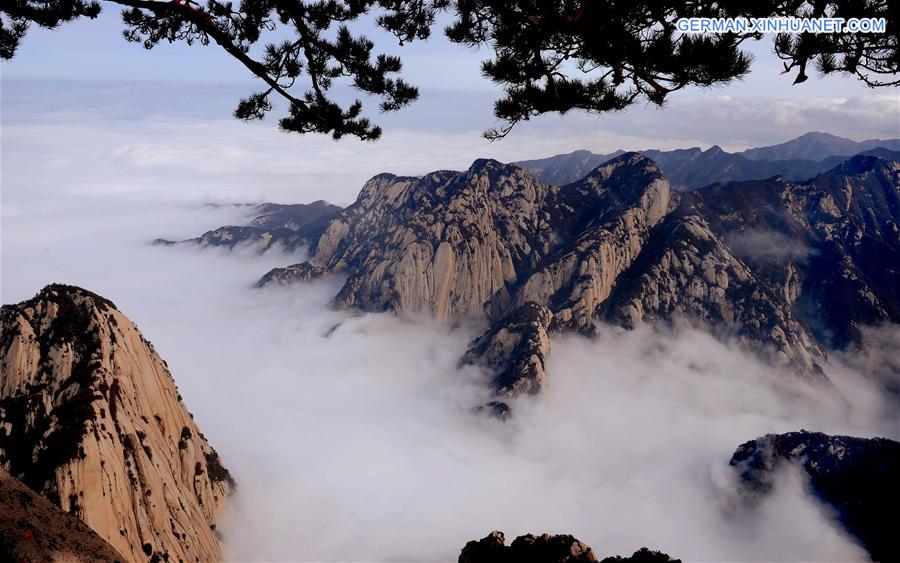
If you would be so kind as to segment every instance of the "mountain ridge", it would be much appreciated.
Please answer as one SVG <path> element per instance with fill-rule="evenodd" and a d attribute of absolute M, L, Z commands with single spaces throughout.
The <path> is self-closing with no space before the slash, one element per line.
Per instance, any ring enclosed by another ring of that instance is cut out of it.
<path fill-rule="evenodd" d="M 867 152 L 900 151 L 900 139 L 872 140 L 858 142 L 828 134 L 828 138 L 835 140 L 830 143 L 823 142 L 820 134 L 809 133 L 785 143 L 730 153 L 715 145 L 704 151 L 698 147 L 671 150 L 667 151 L 652 149 L 636 151 L 650 158 L 659 164 L 676 189 L 685 190 L 695 189 L 719 181 L 731 181 L 765 179 L 779 175 L 791 180 L 804 180 L 827 171 L 849 156 Z M 512 163 L 532 171 L 539 179 L 549 183 L 564 184 L 574 182 L 602 163 L 625 153 L 621 149 L 607 154 L 598 154 L 582 149 L 570 153 L 558 154 L 547 158 L 519 161 Z"/>

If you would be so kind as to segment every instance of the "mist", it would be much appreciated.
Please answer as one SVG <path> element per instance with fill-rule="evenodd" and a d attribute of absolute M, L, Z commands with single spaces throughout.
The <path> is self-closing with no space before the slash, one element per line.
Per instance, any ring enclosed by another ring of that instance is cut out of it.
<path fill-rule="evenodd" d="M 471 411 L 490 396 L 485 375 L 473 367 L 458 369 L 458 359 L 482 326 L 450 326 L 425 317 L 351 313 L 328 306 L 341 283 L 340 278 L 283 288 L 252 289 L 253 282 L 270 268 L 304 260 L 303 253 L 151 246 L 154 237 L 187 238 L 219 225 L 246 222 L 247 207 L 210 207 L 208 197 L 145 191 L 109 194 L 64 191 L 53 200 L 22 190 L 4 193 L 2 224 L 2 303 L 21 302 L 52 281 L 79 285 L 108 297 L 137 324 L 170 368 L 190 411 L 239 484 L 229 513 L 220 526 L 229 560 L 314 561 L 453 561 L 465 543 L 500 528 L 510 537 L 529 532 L 571 533 L 594 548 L 597 555 L 628 554 L 645 545 L 690 561 L 867 560 L 866 553 L 834 525 L 833 516 L 809 499 L 799 474 L 782 474 L 776 494 L 751 510 L 738 500 L 728 460 L 738 444 L 766 433 L 804 429 L 897 439 L 896 402 L 860 373 L 872 364 L 891 371 L 889 360 L 844 352 L 826 370 L 833 386 L 813 386 L 701 331 L 640 328 L 630 332 L 602 325 L 599 338 L 554 337 L 546 393 L 512 401 L 514 417 L 506 423 Z M 880 329 L 884 342 L 896 342 L 896 327 Z"/>

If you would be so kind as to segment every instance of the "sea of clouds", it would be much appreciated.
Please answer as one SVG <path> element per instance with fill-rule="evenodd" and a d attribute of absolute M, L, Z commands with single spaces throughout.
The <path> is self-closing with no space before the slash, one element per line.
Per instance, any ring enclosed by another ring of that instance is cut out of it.
<path fill-rule="evenodd" d="M 835 526 L 830 515 L 809 499 L 799 476 L 785 476 L 777 494 L 753 511 L 738 503 L 728 459 L 738 444 L 766 433 L 804 429 L 897 439 L 896 412 L 877 387 L 859 375 L 869 363 L 855 354 L 827 368 L 834 387 L 817 387 L 765 365 L 751 355 L 698 331 L 624 330 L 602 326 L 599 338 L 555 337 L 545 394 L 513 401 L 514 417 L 505 423 L 471 411 L 489 397 L 484 374 L 456 363 L 479 326 L 450 326 L 419 316 L 361 315 L 330 308 L 341 279 L 283 288 L 253 290 L 252 283 L 270 268 L 304 259 L 275 250 L 260 256 L 252 247 L 234 250 L 151 246 L 155 237 L 183 239 L 220 225 L 247 221 L 248 207 L 210 206 L 206 193 L 137 190 L 107 193 L 63 189 L 52 199 L 21 186 L 4 186 L 2 218 L 2 303 L 19 302 L 53 281 L 75 284 L 107 296 L 136 323 L 169 365 L 187 405 L 236 478 L 240 489 L 221 528 L 230 560 L 325 561 L 450 561 L 467 541 L 501 528 L 509 536 L 530 532 L 573 533 L 602 555 L 626 554 L 646 545 L 688 560 L 865 560 L 864 552 Z"/>

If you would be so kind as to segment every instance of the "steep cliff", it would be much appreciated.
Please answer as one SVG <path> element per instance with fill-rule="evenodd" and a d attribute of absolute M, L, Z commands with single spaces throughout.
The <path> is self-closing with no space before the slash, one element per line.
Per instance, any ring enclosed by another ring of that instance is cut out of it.
<path fill-rule="evenodd" d="M 109 300 L 73 286 L 50 285 L 29 301 L 3 307 L 0 319 L 0 466 L 68 513 L 75 515 L 129 560 L 212 561 L 220 559 L 221 550 L 214 523 L 233 487 L 233 482 L 183 404 L 166 365 L 135 326 Z"/>

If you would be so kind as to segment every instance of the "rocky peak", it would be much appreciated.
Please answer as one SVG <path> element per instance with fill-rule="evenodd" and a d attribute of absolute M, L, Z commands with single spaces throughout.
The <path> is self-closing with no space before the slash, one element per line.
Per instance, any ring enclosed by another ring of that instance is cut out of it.
<path fill-rule="evenodd" d="M 501 532 L 495 531 L 480 540 L 467 542 L 459 557 L 459 563 L 494 563 L 515 562 L 570 563 L 597 562 L 596 557 L 590 547 L 584 544 L 570 535 L 556 535 L 544 534 L 540 536 L 529 534 L 517 537 L 510 546 L 505 546 L 505 535 Z"/>
<path fill-rule="evenodd" d="M 338 215 L 319 241 L 313 263 L 337 271 L 346 271 L 350 276 L 337 298 L 337 303 L 369 310 L 426 310 L 443 319 L 483 313 L 492 298 L 549 249 L 553 241 L 552 227 L 541 214 L 540 203 L 546 199 L 549 187 L 519 168 L 484 160 L 465 172 L 437 172 L 415 179 L 392 180 L 379 189 L 380 198 L 365 198 L 365 207 L 359 202 Z"/>
<path fill-rule="evenodd" d="M 464 546 L 458 559 L 459 563 L 589 563 L 598 561 L 594 551 L 587 545 L 568 534 L 544 534 L 538 535 L 528 534 L 517 537 L 509 546 L 505 545 L 505 535 L 499 531 L 493 531 L 482 539 L 470 541 Z M 658 551 L 642 548 L 629 557 L 614 556 L 603 559 L 600 563 L 682 563 L 678 560 Z"/>
<path fill-rule="evenodd" d="M 777 472 L 788 464 L 800 468 L 808 478 L 810 490 L 817 499 L 836 513 L 839 521 L 847 531 L 860 541 L 874 561 L 898 561 L 900 553 L 896 540 L 895 516 L 900 496 L 900 482 L 896 479 L 900 471 L 900 443 L 884 438 L 871 439 L 847 436 L 835 436 L 802 430 L 783 434 L 769 434 L 743 444 L 737 448 L 729 462 L 740 478 L 741 490 L 751 505 L 774 490 Z"/>
<path fill-rule="evenodd" d="M 110 301 L 75 286 L 50 285 L 29 301 L 1 307 L 0 325 L 0 466 L 63 510 L 81 518 L 97 534 L 130 560 L 214 561 L 222 557 L 214 523 L 233 487 L 233 482 L 183 404 L 166 365 L 135 326 Z"/>

